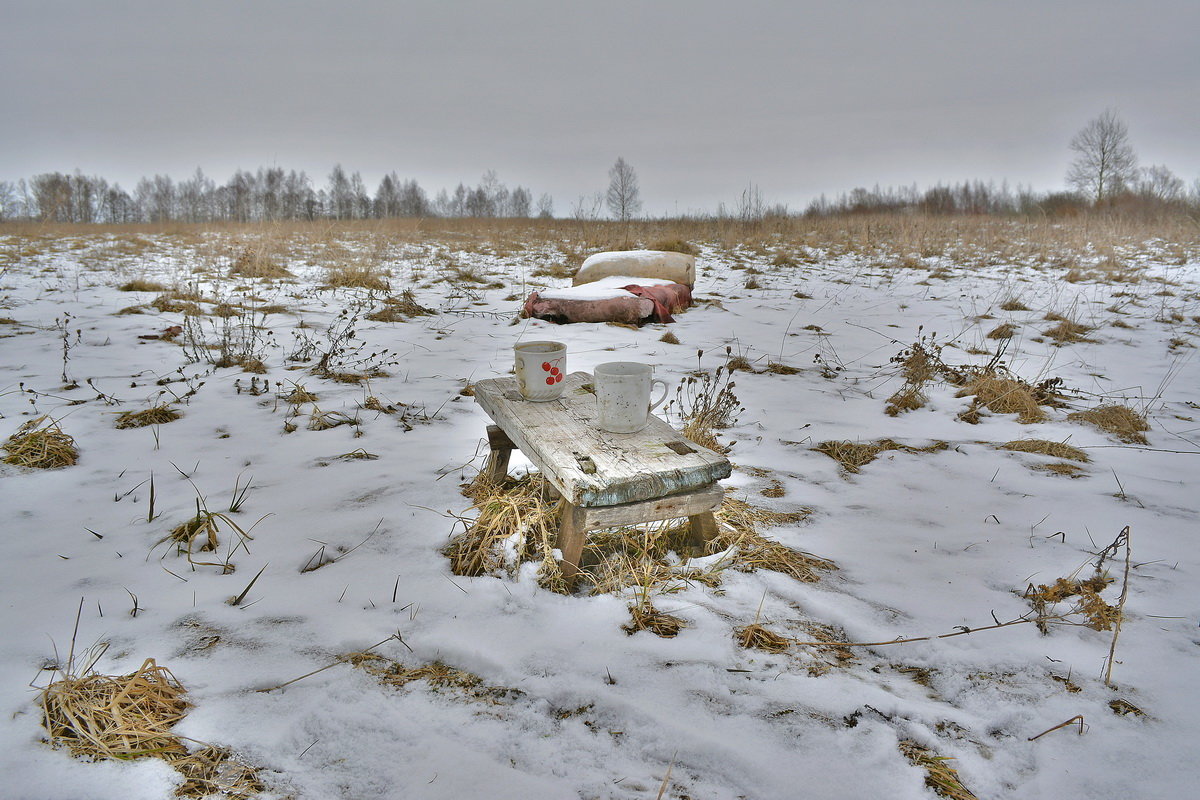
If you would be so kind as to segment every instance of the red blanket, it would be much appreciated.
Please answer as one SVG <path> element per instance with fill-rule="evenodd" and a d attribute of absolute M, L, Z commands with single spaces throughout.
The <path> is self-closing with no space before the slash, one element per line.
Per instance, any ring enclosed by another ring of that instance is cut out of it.
<path fill-rule="evenodd" d="M 534 291 L 524 303 L 523 316 L 537 318 L 561 323 L 584 322 L 619 322 L 639 324 L 649 321 L 669 323 L 674 321 L 671 313 L 677 313 L 691 306 L 692 302 L 691 290 L 684 284 L 672 284 L 649 286 L 633 284 L 621 287 L 635 296 L 613 298 L 601 300 L 576 300 L 557 298 L 543 298 Z"/>

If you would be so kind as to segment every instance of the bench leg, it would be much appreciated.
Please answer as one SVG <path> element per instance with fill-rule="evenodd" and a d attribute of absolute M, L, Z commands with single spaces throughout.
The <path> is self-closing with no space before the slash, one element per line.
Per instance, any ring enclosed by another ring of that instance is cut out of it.
<path fill-rule="evenodd" d="M 502 429 L 494 425 L 489 425 L 487 429 L 490 451 L 483 471 L 491 481 L 498 482 L 507 476 L 509 463 L 512 451 L 515 446 Z"/>
<path fill-rule="evenodd" d="M 560 566 L 569 587 L 573 586 L 580 572 L 579 564 L 586 535 L 586 513 L 583 509 L 564 502 L 564 510 L 558 534 L 557 546 L 561 553 L 562 558 Z"/>
<path fill-rule="evenodd" d="M 712 511 L 707 511 L 700 514 L 689 516 L 690 528 L 690 534 L 687 543 L 692 546 L 702 548 L 717 535 L 719 528 L 714 515 Z"/>

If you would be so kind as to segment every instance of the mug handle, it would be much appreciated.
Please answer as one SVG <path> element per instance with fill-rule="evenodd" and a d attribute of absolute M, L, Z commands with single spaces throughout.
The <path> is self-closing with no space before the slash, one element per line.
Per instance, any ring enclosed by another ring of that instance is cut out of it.
<path fill-rule="evenodd" d="M 666 398 L 669 391 L 669 387 L 667 383 L 660 379 L 652 379 L 651 384 L 651 391 L 653 390 L 654 384 L 660 384 L 663 388 L 663 392 L 659 399 L 651 404 L 648 409 L 648 413 L 660 405 Z"/>

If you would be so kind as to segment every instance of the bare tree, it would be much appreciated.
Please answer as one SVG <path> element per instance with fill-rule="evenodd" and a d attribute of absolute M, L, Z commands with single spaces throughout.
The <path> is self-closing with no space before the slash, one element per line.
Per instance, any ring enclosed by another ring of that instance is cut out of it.
<path fill-rule="evenodd" d="M 1170 203 L 1182 199 L 1185 195 L 1185 185 L 1183 180 L 1174 175 L 1169 168 L 1163 165 L 1155 165 L 1140 170 L 1135 188 L 1137 194 L 1145 199 L 1162 203 Z"/>
<path fill-rule="evenodd" d="M 1091 121 L 1071 140 L 1070 148 L 1077 154 L 1067 173 L 1067 183 L 1078 191 L 1090 197 L 1097 204 L 1121 191 L 1136 175 L 1137 159 L 1129 140 L 1126 124 L 1110 109 Z"/>
<path fill-rule="evenodd" d="M 622 222 L 626 222 L 639 212 L 641 208 L 641 203 L 638 182 L 635 170 L 621 157 L 619 157 L 609 172 L 610 181 L 605 200 L 612 215 Z"/>

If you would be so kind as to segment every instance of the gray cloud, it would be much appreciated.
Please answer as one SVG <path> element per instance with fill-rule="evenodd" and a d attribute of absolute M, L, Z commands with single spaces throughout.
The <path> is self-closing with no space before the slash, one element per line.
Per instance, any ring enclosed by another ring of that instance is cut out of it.
<path fill-rule="evenodd" d="M 835 193 L 860 185 L 991 179 L 1060 188 L 1072 134 L 1107 106 L 1120 111 L 1143 163 L 1164 163 L 1189 182 L 1200 175 L 1200 64 L 1195 45 L 1200 2 L 933 2 L 530 2 L 54 2 L 6 3 L 0 49 L 4 125 L 0 127 L 0 178 L 12 180 L 45 171 L 80 169 L 131 185 L 139 176 L 160 172 L 182 177 L 200 166 L 221 181 L 234 170 L 272 164 L 306 170 L 320 185 L 335 162 L 362 173 L 369 186 L 391 169 L 434 190 L 496 170 L 503 181 L 552 193 L 561 214 L 578 195 L 604 188 L 608 166 L 621 154 L 637 169 L 650 213 L 713 207 L 755 182 L 769 200 L 801 206 L 820 192 Z"/>

